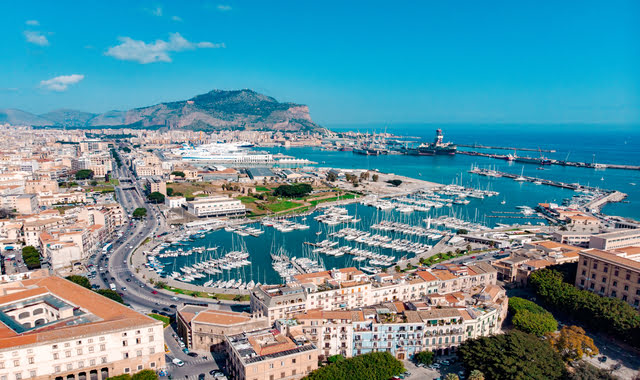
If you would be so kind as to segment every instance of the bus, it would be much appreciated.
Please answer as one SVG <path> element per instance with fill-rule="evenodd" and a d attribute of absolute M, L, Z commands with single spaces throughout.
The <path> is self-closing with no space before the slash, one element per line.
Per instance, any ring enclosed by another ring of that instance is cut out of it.
<path fill-rule="evenodd" d="M 110 283 L 109 285 L 111 290 L 116 291 L 117 289 L 115 284 L 114 283 Z"/>
<path fill-rule="evenodd" d="M 110 249 L 112 245 L 112 243 L 109 243 L 105 245 L 102 249 L 103 254 L 106 254 Z"/>

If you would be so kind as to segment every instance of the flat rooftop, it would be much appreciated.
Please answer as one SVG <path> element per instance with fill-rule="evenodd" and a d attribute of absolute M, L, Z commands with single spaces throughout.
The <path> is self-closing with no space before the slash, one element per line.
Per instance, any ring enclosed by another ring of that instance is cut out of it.
<path fill-rule="evenodd" d="M 295 341 L 281 333 L 276 329 L 262 329 L 235 335 L 228 336 L 228 341 L 231 346 L 238 354 L 240 358 L 245 364 L 249 364 L 271 359 L 279 358 L 307 351 L 316 350 L 315 346 L 307 341 Z"/>

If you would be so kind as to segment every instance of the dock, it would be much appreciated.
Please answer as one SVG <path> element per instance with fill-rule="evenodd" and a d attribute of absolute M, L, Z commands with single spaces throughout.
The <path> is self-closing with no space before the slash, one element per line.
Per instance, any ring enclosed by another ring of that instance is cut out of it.
<path fill-rule="evenodd" d="M 555 153 L 557 150 L 547 149 L 541 149 L 525 148 L 507 147 L 493 146 L 489 146 L 478 144 L 457 144 L 457 146 L 462 147 L 478 149 L 487 149 L 500 150 L 523 151 L 544 152 Z"/>
<path fill-rule="evenodd" d="M 538 159 L 534 158 L 530 161 L 517 161 L 518 164 L 552 165 L 586 168 L 597 169 L 610 169 L 633 170 L 640 170 L 640 165 L 628 165 L 610 164 L 592 163 L 572 161 L 565 161 L 550 159 Z M 501 154 L 496 154 L 473 151 L 468 151 L 458 150 L 457 153 L 460 154 L 485 157 L 503 160 L 507 160 L 509 156 Z"/>

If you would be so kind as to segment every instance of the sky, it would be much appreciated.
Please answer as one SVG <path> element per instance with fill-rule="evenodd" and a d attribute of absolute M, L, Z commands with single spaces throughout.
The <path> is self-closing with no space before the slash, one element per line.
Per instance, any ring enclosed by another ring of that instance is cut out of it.
<path fill-rule="evenodd" d="M 211 90 L 248 88 L 282 100 L 309 105 L 313 120 L 326 126 L 375 123 L 584 123 L 637 124 L 640 117 L 640 1 L 526 1 L 256 1 L 25 1 L 0 2 L 0 108 L 16 108 L 39 114 L 63 107 L 93 112 L 126 109 L 188 98 Z"/>

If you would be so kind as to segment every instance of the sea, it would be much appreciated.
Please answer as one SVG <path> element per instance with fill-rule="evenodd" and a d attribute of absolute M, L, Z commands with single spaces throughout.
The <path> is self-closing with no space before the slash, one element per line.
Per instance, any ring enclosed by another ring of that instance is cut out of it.
<path fill-rule="evenodd" d="M 443 184 L 457 184 L 473 188 L 497 191 L 499 195 L 482 199 L 469 199 L 472 203 L 428 212 L 415 212 L 409 216 L 393 211 L 381 212 L 371 207 L 360 205 L 347 206 L 350 214 L 356 214 L 362 221 L 353 227 L 366 231 L 370 225 L 381 220 L 392 220 L 425 226 L 424 219 L 447 215 L 491 226 L 501 223 L 542 223 L 542 220 L 509 219 L 508 215 L 517 215 L 518 206 L 534 207 L 539 203 L 555 203 L 559 204 L 575 195 L 574 191 L 526 182 L 516 182 L 511 179 L 487 177 L 469 173 L 471 167 L 489 168 L 506 172 L 620 191 L 629 195 L 624 202 L 605 205 L 602 212 L 640 220 L 640 171 L 634 170 L 577 168 L 552 165 L 539 169 L 537 165 L 509 162 L 490 158 L 458 154 L 454 156 L 415 156 L 393 155 L 370 156 L 358 155 L 351 152 L 330 151 L 309 147 L 260 149 L 315 161 L 317 166 L 377 170 Z M 438 128 L 442 129 L 445 141 L 457 143 L 548 150 L 556 152 L 517 151 L 518 156 L 545 156 L 552 159 L 610 164 L 640 165 L 640 126 L 595 125 L 470 125 L 407 124 L 403 125 L 351 125 L 330 127 L 335 131 L 386 132 L 404 136 L 413 136 L 417 142 L 432 141 Z M 284 281 L 272 267 L 270 253 L 275 253 L 281 247 L 291 256 L 321 259 L 326 268 L 367 265 L 367 262 L 354 262 L 352 256 L 336 257 L 312 254 L 310 247 L 303 242 L 315 242 L 329 238 L 331 233 L 344 226 L 328 228 L 313 220 L 315 213 L 304 217 L 295 217 L 296 222 L 308 224 L 311 229 L 284 233 L 263 226 L 265 233 L 259 237 L 243 237 L 221 230 L 208 233 L 204 238 L 185 243 L 185 250 L 193 246 L 218 247 L 217 257 L 244 244 L 250 254 L 251 265 L 194 281 L 197 285 L 209 280 L 240 278 L 246 282 L 279 283 Z M 185 265 L 208 259 L 207 254 L 160 259 L 169 273 Z M 392 233 L 382 233 L 394 238 L 406 238 L 426 244 L 438 243 L 424 238 L 402 236 Z M 412 257 L 408 253 L 379 250 L 376 253 Z M 500 154 L 514 153 L 506 150 L 492 150 Z M 340 245 L 351 244 L 340 240 Z"/>

